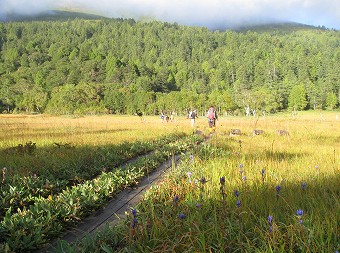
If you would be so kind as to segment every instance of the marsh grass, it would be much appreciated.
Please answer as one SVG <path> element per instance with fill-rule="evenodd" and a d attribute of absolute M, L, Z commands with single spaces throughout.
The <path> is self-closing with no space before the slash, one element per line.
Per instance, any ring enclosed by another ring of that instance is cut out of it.
<path fill-rule="evenodd" d="M 106 160 L 115 155 L 109 151 L 113 146 L 129 144 L 137 142 L 146 142 L 153 141 L 168 135 L 182 135 L 190 132 L 190 128 L 186 124 L 187 122 L 179 119 L 174 122 L 161 124 L 159 117 L 145 117 L 143 120 L 136 116 L 114 116 L 58 117 L 42 115 L 0 115 L 0 126 L 1 130 L 0 137 L 0 168 L 5 167 L 11 169 L 12 173 L 23 175 L 36 174 L 41 174 L 41 170 L 49 170 L 53 174 L 58 174 L 60 170 L 65 171 L 61 168 L 72 167 L 70 164 L 91 164 L 95 159 L 103 159 L 103 166 L 105 166 L 105 159 L 104 154 L 108 156 Z M 18 152 L 18 147 L 27 145 L 27 143 L 33 143 L 36 149 L 30 154 L 23 152 Z M 82 165 L 79 165 L 77 170 L 83 170 Z M 69 171 L 71 175 L 73 171 Z"/>
<path fill-rule="evenodd" d="M 0 138 L 0 148 L 15 146 L 20 143 L 24 143 L 28 141 L 38 142 L 40 146 L 50 145 L 55 142 L 62 143 L 70 143 L 74 145 L 93 145 L 98 146 L 108 144 L 117 144 L 128 141 L 143 140 L 154 139 L 165 134 L 177 132 L 188 132 L 189 130 L 184 121 L 179 119 L 174 122 L 164 124 L 160 124 L 160 119 L 157 117 L 144 117 L 144 120 L 136 116 L 78 116 L 80 117 L 62 116 L 58 117 L 43 115 L 32 115 L 28 116 L 22 115 L 0 115 L 0 122 L 1 131 Z"/>
<path fill-rule="evenodd" d="M 339 159 L 340 139 L 340 122 L 334 118 L 336 113 L 308 113 L 299 114 L 293 118 L 289 115 L 280 115 L 264 117 L 221 117 L 218 123 L 216 133 L 205 143 L 196 147 L 183 156 L 181 164 L 173 168 L 160 184 L 152 187 L 136 207 L 136 216 L 129 214 L 118 226 L 108 227 L 103 231 L 74 246 L 61 242 L 57 252 L 97 252 L 334 252 L 340 249 L 339 235 L 340 211 L 340 163 Z M 37 146 L 33 154 L 1 156 L 0 165 L 3 166 L 12 160 L 12 168 L 22 168 L 22 174 L 30 170 L 30 164 L 42 165 L 44 160 L 50 160 L 61 168 L 66 161 L 80 160 L 84 165 L 98 158 L 94 151 L 115 145 L 140 141 L 150 141 L 169 134 L 189 133 L 193 131 L 187 119 L 179 118 L 174 122 L 161 124 L 159 117 L 146 117 L 144 122 L 138 117 L 116 117 L 99 116 L 85 117 L 9 116 L 0 116 L 2 131 L 0 137 L 0 148 L 2 152 L 21 143 L 34 142 Z M 53 160 L 48 156 L 54 143 L 64 144 L 70 143 L 75 149 L 60 153 L 60 158 Z M 200 116 L 195 130 L 208 133 L 206 120 Z M 104 163 L 112 158 L 110 152 L 104 156 L 100 156 L 99 163 Z M 229 136 L 230 129 L 240 129 L 242 134 L 238 136 Z M 252 135 L 253 129 L 260 129 L 265 132 L 261 135 Z M 278 135 L 276 130 L 286 130 L 290 135 Z M 84 170 L 80 165 L 76 170 Z M 223 187 L 221 182 L 223 176 Z"/>
<path fill-rule="evenodd" d="M 150 189 L 140 204 L 136 205 L 138 224 L 131 228 L 132 215 L 128 215 L 126 220 L 121 224 L 99 234 L 72 248 L 84 252 L 88 251 L 99 252 L 98 248 L 105 247 L 106 252 L 335 252 L 340 249 L 340 166 L 339 153 L 340 147 L 339 136 L 340 122 L 334 119 L 336 113 L 322 114 L 305 113 L 293 118 L 289 115 L 259 118 L 222 118 L 218 123 L 217 131 L 207 143 L 191 151 L 177 168 L 172 169 L 162 183 Z M 228 136 L 231 128 L 241 129 L 242 134 L 238 136 Z M 257 136 L 252 135 L 253 129 L 263 129 L 265 134 Z M 289 135 L 283 136 L 276 134 L 278 129 L 289 131 Z M 114 241 L 104 235 L 113 233 L 119 238 Z M 222 176 L 224 193 L 222 196 Z"/>

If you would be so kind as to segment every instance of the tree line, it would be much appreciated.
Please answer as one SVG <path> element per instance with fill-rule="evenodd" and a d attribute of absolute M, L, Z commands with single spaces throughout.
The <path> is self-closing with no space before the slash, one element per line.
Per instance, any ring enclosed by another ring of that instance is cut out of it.
<path fill-rule="evenodd" d="M 337 109 L 340 103 L 340 32 L 332 30 L 308 29 L 289 31 L 282 30 L 263 32 L 210 31 L 206 28 L 182 26 L 163 22 L 137 22 L 132 19 L 101 19 L 97 20 L 71 19 L 64 21 L 45 21 L 0 23 L 0 110 L 4 113 L 27 112 L 27 113 L 80 114 L 112 113 L 119 114 L 134 114 L 137 110 L 149 114 L 157 114 L 163 111 L 174 111 L 181 114 L 192 108 L 203 111 L 211 104 L 215 105 L 221 113 L 244 114 L 248 109 L 252 114 L 261 113 L 273 113 L 284 110 Z"/>

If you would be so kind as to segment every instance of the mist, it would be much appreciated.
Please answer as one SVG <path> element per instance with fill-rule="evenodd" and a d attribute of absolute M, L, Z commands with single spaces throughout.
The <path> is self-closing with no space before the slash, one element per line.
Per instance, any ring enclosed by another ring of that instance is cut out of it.
<path fill-rule="evenodd" d="M 0 19 L 5 20 L 7 15 L 14 14 L 35 15 L 48 10 L 64 10 L 86 12 L 112 18 L 132 18 L 136 20 L 145 19 L 151 19 L 191 26 L 203 26 L 212 29 L 221 27 L 230 28 L 236 28 L 240 26 L 247 25 L 263 24 L 277 22 L 294 22 L 316 26 L 324 26 L 331 29 L 340 29 L 340 2 L 336 0 L 223 0 L 123 0 L 61 0 L 57 1 L 53 0 L 1 0 L 0 5 Z"/>

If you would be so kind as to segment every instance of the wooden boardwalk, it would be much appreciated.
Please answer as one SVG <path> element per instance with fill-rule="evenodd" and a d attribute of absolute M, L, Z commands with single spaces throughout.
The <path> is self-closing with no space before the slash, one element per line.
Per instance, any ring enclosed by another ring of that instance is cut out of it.
<path fill-rule="evenodd" d="M 79 222 L 76 227 L 67 231 L 60 237 L 36 252 L 39 253 L 55 252 L 58 241 L 63 240 L 71 244 L 81 240 L 86 236 L 88 236 L 102 228 L 108 223 L 113 224 L 117 222 L 122 218 L 125 218 L 125 212 L 130 210 L 140 201 L 143 196 L 144 192 L 148 190 L 152 184 L 155 184 L 161 180 L 166 171 L 179 161 L 181 155 L 178 155 L 167 161 L 160 166 L 149 175 L 144 178 L 140 183 L 133 188 L 127 188 L 119 193 L 106 204 L 106 206 L 98 210 L 90 216 Z"/>

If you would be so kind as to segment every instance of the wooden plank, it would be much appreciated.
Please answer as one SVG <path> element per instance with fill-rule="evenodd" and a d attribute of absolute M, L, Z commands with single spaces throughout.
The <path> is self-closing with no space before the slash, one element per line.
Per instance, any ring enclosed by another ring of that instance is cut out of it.
<path fill-rule="evenodd" d="M 109 221 L 110 224 L 115 223 L 120 219 L 125 217 L 125 211 L 130 211 L 132 207 L 136 205 L 141 199 L 146 190 L 150 188 L 152 184 L 155 184 L 161 180 L 167 169 L 172 168 L 173 161 L 170 159 L 164 163 L 146 177 L 134 188 L 127 188 L 119 193 L 106 204 L 106 206 L 94 212 L 93 214 L 79 222 L 76 227 L 64 232 L 61 236 L 36 253 L 53 252 L 56 248 L 58 241 L 63 240 L 69 243 L 74 243 L 95 232 L 99 229 L 102 229 Z M 174 163 L 177 164 L 181 156 L 177 154 L 174 158 Z"/>

